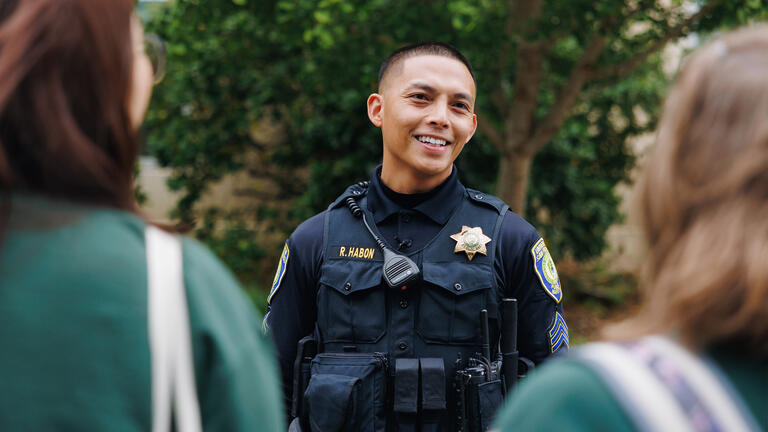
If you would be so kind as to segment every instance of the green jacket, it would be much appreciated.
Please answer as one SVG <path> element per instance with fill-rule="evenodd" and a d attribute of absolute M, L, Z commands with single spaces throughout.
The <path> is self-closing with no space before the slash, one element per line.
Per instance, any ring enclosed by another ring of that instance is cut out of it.
<path fill-rule="evenodd" d="M 635 430 L 631 421 L 601 379 L 586 365 L 566 358 L 552 361 L 533 373 L 520 384 L 496 418 L 495 428 L 501 431 L 564 431 L 583 432 L 605 431 L 618 432 Z M 716 350 L 709 353 L 726 375 L 747 404 L 761 428 L 768 431 L 768 359 L 756 360 L 745 360 L 723 350 Z"/>
<path fill-rule="evenodd" d="M 144 237 L 145 224 L 139 217 L 125 212 L 52 201 L 39 197 L 12 195 L 11 213 L 0 240 L 0 384 L 0 430 L 17 431 L 67 430 L 90 431 L 148 431 L 151 424 L 151 385 L 147 314 L 147 276 Z M 186 237 L 182 242 L 184 274 L 189 309 L 196 380 L 203 424 L 206 431 L 285 431 L 275 363 L 271 346 L 261 335 L 259 317 L 231 274 L 205 247 Z"/>

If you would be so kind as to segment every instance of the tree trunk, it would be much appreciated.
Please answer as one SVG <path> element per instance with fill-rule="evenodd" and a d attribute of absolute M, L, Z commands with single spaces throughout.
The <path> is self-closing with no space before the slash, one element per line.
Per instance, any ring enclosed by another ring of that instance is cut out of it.
<path fill-rule="evenodd" d="M 509 205 L 510 209 L 522 217 L 524 216 L 530 169 L 533 157 L 532 155 L 516 152 L 510 152 L 501 157 L 497 185 L 497 195 Z"/>

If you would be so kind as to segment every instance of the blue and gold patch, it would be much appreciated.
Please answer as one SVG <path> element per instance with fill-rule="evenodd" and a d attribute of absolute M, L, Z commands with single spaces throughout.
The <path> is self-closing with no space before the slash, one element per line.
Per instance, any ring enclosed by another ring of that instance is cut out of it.
<path fill-rule="evenodd" d="M 548 331 L 551 352 L 554 353 L 560 349 L 564 345 L 569 348 L 569 336 L 567 324 L 562 316 L 559 312 L 556 312 L 553 324 Z"/>
<path fill-rule="evenodd" d="M 553 260 L 544 242 L 543 238 L 540 238 L 534 245 L 531 250 L 534 263 L 534 269 L 542 284 L 545 291 L 559 304 L 562 299 L 562 290 L 557 271 Z"/>
<path fill-rule="evenodd" d="M 286 242 L 280 258 L 279 264 L 277 269 L 269 295 L 267 299 L 267 304 L 270 304 L 273 297 L 279 288 L 282 280 L 285 274 L 288 259 L 290 254 L 288 246 Z"/>

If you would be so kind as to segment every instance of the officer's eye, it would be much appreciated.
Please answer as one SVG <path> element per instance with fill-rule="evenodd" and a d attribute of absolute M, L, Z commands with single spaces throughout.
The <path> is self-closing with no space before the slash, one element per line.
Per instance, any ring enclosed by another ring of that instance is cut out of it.
<path fill-rule="evenodd" d="M 469 108 L 468 104 L 461 102 L 456 102 L 455 104 L 454 102 L 454 107 L 456 107 L 463 110 L 469 110 Z"/>
<path fill-rule="evenodd" d="M 424 101 L 428 100 L 428 96 L 425 94 L 421 93 L 411 94 L 410 98 L 420 100 L 424 100 Z"/>

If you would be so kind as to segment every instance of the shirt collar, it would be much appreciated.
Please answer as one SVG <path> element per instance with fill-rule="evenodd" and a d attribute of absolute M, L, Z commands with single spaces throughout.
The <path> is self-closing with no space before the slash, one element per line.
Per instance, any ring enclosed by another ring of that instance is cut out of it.
<path fill-rule="evenodd" d="M 457 168 L 453 166 L 451 175 L 440 185 L 431 191 L 424 194 L 424 199 L 410 209 L 420 212 L 442 226 L 446 223 L 456 207 L 460 203 L 465 191 L 464 187 L 458 180 Z M 381 164 L 373 172 L 367 196 L 368 208 L 374 216 L 375 223 L 379 223 L 388 217 L 403 209 L 399 204 L 391 199 L 384 190 L 385 186 L 380 178 Z"/>

